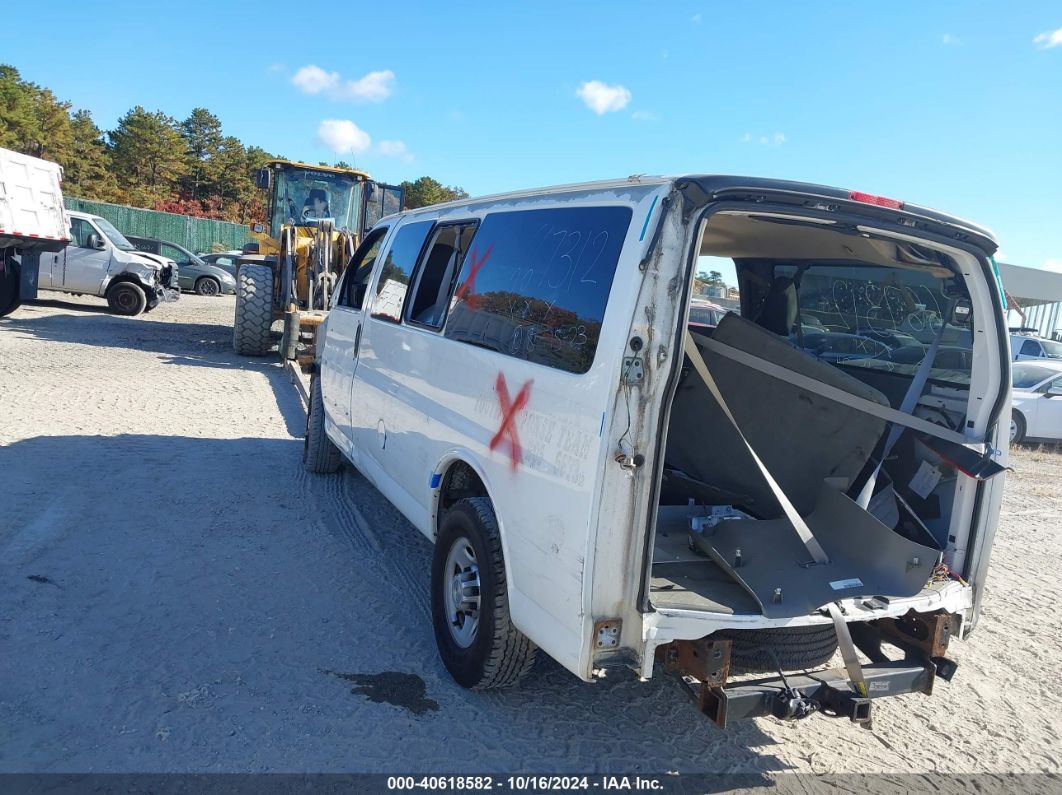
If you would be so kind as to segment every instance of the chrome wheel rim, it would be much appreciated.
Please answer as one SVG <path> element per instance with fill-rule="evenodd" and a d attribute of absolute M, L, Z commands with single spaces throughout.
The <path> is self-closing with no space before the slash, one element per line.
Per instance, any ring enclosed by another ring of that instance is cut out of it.
<path fill-rule="evenodd" d="M 1017 425 L 1016 421 L 1012 418 L 1010 425 L 1010 434 L 1009 438 L 1012 442 L 1016 439 L 1017 433 Z"/>
<path fill-rule="evenodd" d="M 479 624 L 481 599 L 480 594 L 480 580 L 478 564 L 471 542 L 466 537 L 459 537 L 453 542 L 447 556 L 442 584 L 446 609 L 447 622 L 453 641 L 462 648 L 469 648 L 476 639 Z"/>

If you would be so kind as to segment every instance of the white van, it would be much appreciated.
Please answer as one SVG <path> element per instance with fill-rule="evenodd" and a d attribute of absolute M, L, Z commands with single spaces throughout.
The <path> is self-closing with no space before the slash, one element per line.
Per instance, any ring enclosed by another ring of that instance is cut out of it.
<path fill-rule="evenodd" d="M 990 259 L 997 245 L 988 231 L 932 210 L 865 193 L 775 180 L 696 175 L 572 185 L 427 207 L 382 219 L 354 254 L 335 296 L 314 367 L 304 460 L 311 472 L 331 472 L 347 458 L 435 545 L 431 576 L 434 629 L 442 661 L 460 685 L 476 688 L 510 685 L 529 669 L 538 648 L 585 681 L 623 665 L 648 678 L 658 663 L 690 685 L 702 709 L 720 725 L 749 716 L 803 717 L 819 710 L 868 724 L 871 698 L 931 690 L 935 677 L 949 679 L 956 666 L 944 656 L 950 638 L 973 630 L 1000 508 L 1009 421 L 1009 351 L 1001 295 Z M 731 268 L 740 289 L 741 310 L 709 326 L 688 321 L 695 272 Z M 818 358 L 810 333 L 874 341 L 842 357 Z M 840 646 L 843 669 L 792 674 L 827 663 Z M 767 679 L 728 682 L 735 671 L 767 671 Z"/>
<path fill-rule="evenodd" d="M 136 315 L 154 308 L 160 303 L 179 300 L 177 267 L 173 261 L 160 256 L 139 251 L 106 219 L 86 213 L 69 211 L 71 243 L 61 251 L 40 256 L 38 289 L 104 297 L 113 312 L 124 315 Z"/>

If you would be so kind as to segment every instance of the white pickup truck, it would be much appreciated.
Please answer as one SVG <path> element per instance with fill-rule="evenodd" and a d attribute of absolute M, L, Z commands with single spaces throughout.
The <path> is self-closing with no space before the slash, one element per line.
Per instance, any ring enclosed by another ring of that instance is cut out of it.
<path fill-rule="evenodd" d="M 110 309 L 118 314 L 135 315 L 153 308 L 161 301 L 173 301 L 179 298 L 177 267 L 174 262 L 159 256 L 140 252 L 108 221 L 90 214 L 64 211 L 60 185 L 62 169 L 54 163 L 0 148 L 0 316 L 9 314 L 25 299 L 35 298 L 38 289 L 99 296 L 107 299 Z"/>

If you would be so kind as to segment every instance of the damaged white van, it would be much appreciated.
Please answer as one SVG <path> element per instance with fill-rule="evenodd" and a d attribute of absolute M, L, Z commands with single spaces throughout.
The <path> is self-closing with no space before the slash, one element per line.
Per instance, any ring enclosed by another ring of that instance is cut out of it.
<path fill-rule="evenodd" d="M 682 677 L 702 709 L 721 726 L 748 717 L 802 718 L 820 711 L 869 725 L 872 700 L 907 692 L 931 693 L 936 678 L 951 679 L 948 641 L 973 630 L 1000 508 L 1009 421 L 1009 347 L 991 233 L 965 221 L 893 199 L 809 184 L 727 176 L 685 176 L 572 185 L 428 207 L 385 218 L 366 237 L 346 269 L 317 348 L 304 457 L 308 470 L 329 473 L 346 457 L 436 546 L 431 573 L 434 629 L 443 663 L 461 685 L 480 689 L 516 683 L 539 649 L 588 682 L 621 665 L 649 678 L 657 666 Z M 698 272 L 724 260 L 736 279 L 741 306 L 712 325 L 689 317 Z M 765 672 L 765 679 L 729 678 L 736 672 Z M 842 666 L 822 671 L 839 650 Z"/>

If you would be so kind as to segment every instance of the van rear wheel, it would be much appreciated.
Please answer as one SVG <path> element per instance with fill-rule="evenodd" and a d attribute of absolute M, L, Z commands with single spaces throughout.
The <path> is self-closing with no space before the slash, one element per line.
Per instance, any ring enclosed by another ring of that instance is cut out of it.
<path fill-rule="evenodd" d="M 324 411 L 322 394 L 319 377 L 313 376 L 309 392 L 310 399 L 307 414 L 307 425 L 304 441 L 303 464 L 307 471 L 318 474 L 333 473 L 338 470 L 342 462 L 341 452 L 326 434 L 324 426 Z"/>
<path fill-rule="evenodd" d="M 127 316 L 135 316 L 145 311 L 147 304 L 147 298 L 142 288 L 131 282 L 118 282 L 107 290 L 106 297 L 109 307 L 114 313 Z"/>
<path fill-rule="evenodd" d="M 510 619 L 506 581 L 499 529 L 490 501 L 483 496 L 461 499 L 445 513 L 435 544 L 432 565 L 432 622 L 440 657 L 456 683 L 471 689 L 490 689 L 514 685 L 530 670 L 535 660 L 536 646 L 514 626 Z"/>

